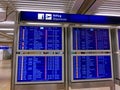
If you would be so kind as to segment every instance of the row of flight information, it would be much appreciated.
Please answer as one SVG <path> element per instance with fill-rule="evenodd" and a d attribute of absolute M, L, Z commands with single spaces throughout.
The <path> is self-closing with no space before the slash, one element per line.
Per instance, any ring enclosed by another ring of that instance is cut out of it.
<path fill-rule="evenodd" d="M 17 82 L 38 82 L 53 81 L 62 81 L 63 79 L 63 70 L 61 69 L 64 69 L 62 62 L 62 56 L 34 56 L 30 55 L 32 56 L 18 56 L 17 72 Z"/>
<path fill-rule="evenodd" d="M 29 55 L 27 56 L 18 56 L 17 65 L 17 82 L 34 82 L 32 83 L 41 82 L 49 82 L 47 81 L 53 82 L 60 81 L 58 82 L 63 82 L 64 74 L 64 61 L 62 56 L 41 56 Z M 86 80 L 105 79 L 112 78 L 112 71 L 111 60 L 111 56 L 109 55 L 103 55 L 85 56 L 79 56 L 74 55 L 73 57 L 71 66 L 72 70 L 71 72 L 73 77 L 71 77 L 71 80 L 77 81 L 80 80 Z"/>
<path fill-rule="evenodd" d="M 111 57 L 109 55 L 105 56 L 101 56 L 97 55 L 99 56 L 95 55 L 97 56 L 73 56 L 73 61 L 71 62 L 73 62 L 72 66 L 73 70 L 72 74 L 73 72 L 73 80 L 84 80 L 89 79 L 87 80 L 92 79 L 97 79 L 108 78 L 112 78 L 111 63 Z"/>
<path fill-rule="evenodd" d="M 19 34 L 18 49 L 19 50 L 63 50 L 64 42 L 64 34 L 62 28 L 62 27 L 39 26 L 20 26 Z M 110 50 L 110 40 L 109 29 L 95 28 L 85 28 L 73 27 L 72 30 L 72 49 L 75 50 Z"/>
<path fill-rule="evenodd" d="M 62 27 L 51 27 L 45 26 L 47 27 L 43 26 L 20 26 L 19 35 L 19 42 L 18 46 L 19 44 L 18 49 L 21 50 L 62 50 L 63 48 L 62 49 L 63 39 L 63 32 Z"/>
<path fill-rule="evenodd" d="M 82 28 L 74 27 L 72 30 L 72 44 L 73 50 L 110 50 L 110 42 L 109 29 L 95 28 Z"/>

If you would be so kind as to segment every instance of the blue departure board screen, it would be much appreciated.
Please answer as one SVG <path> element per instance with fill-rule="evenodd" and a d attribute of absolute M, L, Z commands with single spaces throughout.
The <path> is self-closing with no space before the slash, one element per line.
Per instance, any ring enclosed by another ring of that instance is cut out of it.
<path fill-rule="evenodd" d="M 112 78 L 111 63 L 111 57 L 109 56 L 73 56 L 73 80 L 84 80 L 99 79 L 103 79 Z"/>
<path fill-rule="evenodd" d="M 118 39 L 119 49 L 120 51 L 120 28 L 118 31 Z"/>
<path fill-rule="evenodd" d="M 19 42 L 18 46 L 19 44 L 18 49 L 21 50 L 62 50 L 62 43 L 63 45 L 62 40 L 62 27 L 42 26 L 20 26 L 19 35 L 19 40 L 18 44 Z"/>
<path fill-rule="evenodd" d="M 74 27 L 72 31 L 72 36 L 73 40 L 72 41 L 73 45 L 72 46 L 73 50 L 110 50 L 110 43 L 109 39 L 110 41 L 109 36 L 109 29 L 92 28 L 80 28 Z"/>
<path fill-rule="evenodd" d="M 62 64 L 62 56 L 18 56 L 17 72 L 17 82 L 22 82 L 20 83 L 25 82 L 23 83 L 27 82 L 30 83 L 28 82 L 36 83 L 49 82 L 47 81 L 54 82 L 58 82 L 56 81 L 60 82 L 58 81 L 62 82 L 63 80 L 63 75 L 62 77 L 63 73 L 62 68 L 64 68 Z"/>

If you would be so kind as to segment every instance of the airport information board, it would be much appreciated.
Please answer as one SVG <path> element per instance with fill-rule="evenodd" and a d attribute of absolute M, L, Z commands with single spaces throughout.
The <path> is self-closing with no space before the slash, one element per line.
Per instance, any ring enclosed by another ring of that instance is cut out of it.
<path fill-rule="evenodd" d="M 50 82 L 48 81 L 53 82 L 63 82 L 63 70 L 64 69 L 63 65 L 64 67 L 63 62 L 63 57 L 61 56 L 54 56 L 56 55 L 50 56 L 43 56 L 45 55 L 41 56 L 29 55 L 25 56 L 26 55 L 22 56 L 18 56 L 17 65 L 17 75 L 16 80 L 17 78 L 16 82 L 19 83 L 39 83 Z"/>
<path fill-rule="evenodd" d="M 63 48 L 62 49 L 63 40 L 62 36 L 63 34 L 62 27 L 45 26 L 44 26 L 20 26 L 19 32 L 19 36 L 18 39 L 19 37 L 18 46 L 18 50 L 62 50 Z"/>
<path fill-rule="evenodd" d="M 87 80 L 96 79 L 100 79 L 98 80 L 103 79 L 112 78 L 111 63 L 111 59 L 110 55 L 104 55 L 100 56 L 102 55 L 98 56 L 100 55 L 89 56 L 85 55 L 87 56 L 73 56 L 72 62 L 73 66 L 72 64 L 73 72 L 72 71 L 73 76 L 72 79 L 75 80 Z"/>
<path fill-rule="evenodd" d="M 95 28 L 85 28 L 73 27 L 72 30 L 72 49 L 75 50 L 110 50 L 110 42 L 109 29 Z"/>

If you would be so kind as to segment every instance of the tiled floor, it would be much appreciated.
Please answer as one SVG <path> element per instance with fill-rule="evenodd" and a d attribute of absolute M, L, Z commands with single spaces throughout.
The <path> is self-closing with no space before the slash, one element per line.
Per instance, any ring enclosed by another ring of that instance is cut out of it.
<path fill-rule="evenodd" d="M 11 62 L 10 64 L 11 60 L 0 60 L 0 90 L 10 90 L 10 82 L 11 80 L 10 81 L 11 75 Z"/>
<path fill-rule="evenodd" d="M 11 60 L 0 60 L 0 90 L 10 90 L 10 85 L 11 71 Z M 107 88 L 95 88 L 81 89 L 74 89 L 77 90 L 110 90 L 109 87 L 105 87 Z M 120 86 L 117 86 L 116 84 L 116 90 L 120 90 Z"/>

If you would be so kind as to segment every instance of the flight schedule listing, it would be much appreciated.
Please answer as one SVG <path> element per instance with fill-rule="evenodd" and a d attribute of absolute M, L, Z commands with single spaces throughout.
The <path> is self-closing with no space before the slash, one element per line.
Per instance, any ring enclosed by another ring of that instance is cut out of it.
<path fill-rule="evenodd" d="M 59 81 L 61 82 L 63 77 L 62 74 L 63 76 L 62 68 L 64 68 L 62 64 L 62 56 L 18 56 L 17 76 L 17 82 L 39 82 L 37 83 L 42 82 L 52 81 L 51 82 L 55 81 Z"/>
<path fill-rule="evenodd" d="M 112 78 L 111 64 L 111 60 L 110 56 L 73 56 L 73 80 L 84 80 L 88 79 L 86 80 L 97 79 L 103 79 Z"/>
<path fill-rule="evenodd" d="M 41 26 L 20 26 L 19 35 L 19 42 L 18 46 L 19 44 L 18 49 L 21 50 L 62 50 L 62 43 L 63 45 L 62 40 L 62 27 L 57 27 Z"/>
<path fill-rule="evenodd" d="M 74 50 L 110 50 L 110 43 L 109 39 L 110 41 L 109 36 L 109 29 L 104 29 L 100 28 L 102 29 L 98 28 L 80 28 L 74 27 L 72 31 L 72 39 L 73 37 L 72 41 L 73 45 L 72 43 L 73 49 Z"/>

